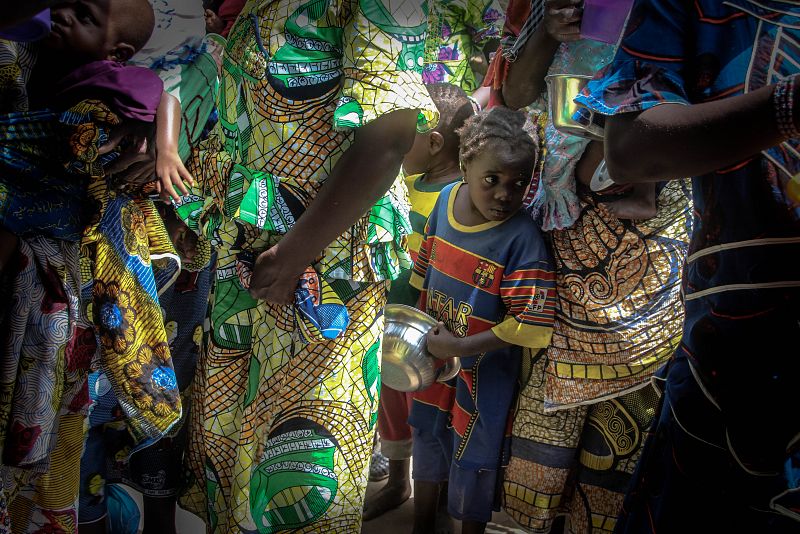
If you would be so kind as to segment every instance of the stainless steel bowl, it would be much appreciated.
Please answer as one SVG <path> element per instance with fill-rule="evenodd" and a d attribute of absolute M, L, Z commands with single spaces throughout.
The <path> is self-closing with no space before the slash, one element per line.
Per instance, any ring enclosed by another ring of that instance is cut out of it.
<path fill-rule="evenodd" d="M 550 116 L 556 129 L 565 133 L 582 137 L 600 140 L 602 139 L 602 131 L 596 126 L 585 126 L 572 119 L 573 114 L 578 110 L 578 105 L 573 101 L 590 80 L 592 76 L 561 74 L 552 74 L 545 77 L 547 85 L 550 110 Z"/>
<path fill-rule="evenodd" d="M 423 312 L 413 307 L 397 304 L 389 304 L 384 308 L 385 326 L 382 347 L 382 382 L 395 390 L 409 392 L 425 389 L 437 380 L 442 382 L 452 379 L 460 370 L 460 359 L 454 358 L 447 361 L 445 366 L 437 369 L 435 365 L 435 358 L 427 352 L 425 335 L 437 324 L 435 320 Z"/>

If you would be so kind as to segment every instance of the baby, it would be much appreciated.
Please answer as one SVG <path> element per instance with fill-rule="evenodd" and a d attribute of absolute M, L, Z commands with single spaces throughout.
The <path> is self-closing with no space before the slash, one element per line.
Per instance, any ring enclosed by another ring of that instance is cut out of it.
<path fill-rule="evenodd" d="M 175 188 L 186 194 L 182 179 L 193 182 L 176 152 L 180 123 L 180 107 L 176 99 L 164 92 L 161 80 L 151 70 L 122 65 L 147 42 L 154 27 L 154 16 L 148 0 L 82 0 L 55 5 L 51 10 L 52 32 L 42 43 L 28 85 L 29 109 L 46 111 L 16 113 L 0 116 L 0 123 L 6 134 L 2 141 L 2 169 L 0 204 L 0 272 L 16 245 L 16 236 L 37 233 L 76 241 L 92 214 L 86 208 L 86 176 L 105 175 L 104 166 L 120 155 L 120 147 L 134 152 L 146 149 L 148 134 L 156 120 L 157 189 L 165 199 L 178 197 Z"/>

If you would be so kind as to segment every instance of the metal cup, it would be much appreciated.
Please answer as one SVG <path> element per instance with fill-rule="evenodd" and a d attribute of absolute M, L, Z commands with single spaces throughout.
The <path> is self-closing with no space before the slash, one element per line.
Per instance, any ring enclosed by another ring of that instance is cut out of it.
<path fill-rule="evenodd" d="M 550 109 L 550 117 L 556 129 L 564 133 L 596 140 L 602 140 L 602 130 L 596 126 L 592 125 L 587 127 L 579 123 L 572 118 L 573 114 L 578 110 L 578 105 L 573 101 L 590 80 L 592 76 L 563 74 L 552 74 L 545 77 L 547 86 Z"/>

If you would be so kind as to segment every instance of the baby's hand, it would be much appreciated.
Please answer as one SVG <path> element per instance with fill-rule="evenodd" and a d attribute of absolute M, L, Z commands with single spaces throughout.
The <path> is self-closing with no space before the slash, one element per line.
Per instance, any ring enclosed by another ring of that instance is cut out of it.
<path fill-rule="evenodd" d="M 161 151 L 157 154 L 156 167 L 156 175 L 158 178 L 158 183 L 156 189 L 165 203 L 169 204 L 173 201 L 179 201 L 182 195 L 187 195 L 189 191 L 184 183 L 184 180 L 190 187 L 195 184 L 193 177 L 185 167 L 176 151 L 172 150 Z M 176 187 L 180 194 L 176 192 Z"/>
<path fill-rule="evenodd" d="M 447 330 L 444 323 L 440 322 L 426 334 L 427 349 L 430 354 L 439 359 L 447 359 L 461 356 L 459 346 L 459 339 Z"/>

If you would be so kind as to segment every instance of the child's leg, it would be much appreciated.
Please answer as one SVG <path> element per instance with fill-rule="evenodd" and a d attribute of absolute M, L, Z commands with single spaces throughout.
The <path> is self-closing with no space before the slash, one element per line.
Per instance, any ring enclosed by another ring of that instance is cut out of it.
<path fill-rule="evenodd" d="M 486 524 L 487 523 L 474 521 L 464 520 L 466 521 L 462 521 L 462 527 L 461 534 L 482 534 L 485 532 Z"/>
<path fill-rule="evenodd" d="M 411 495 L 410 473 L 411 453 L 411 428 L 407 422 L 409 411 L 409 399 L 407 394 L 382 385 L 378 417 L 378 431 L 381 441 L 381 451 L 389 460 L 389 477 L 385 486 L 366 501 L 362 518 L 367 521 L 380 516 L 404 503 Z"/>
<path fill-rule="evenodd" d="M 175 523 L 176 497 L 153 497 L 143 496 L 143 508 L 144 513 L 142 534 L 175 534 L 176 530 Z"/>
<path fill-rule="evenodd" d="M 439 502 L 440 483 L 434 482 L 419 481 L 414 480 L 414 491 L 415 495 L 414 504 L 414 517 L 413 534 L 434 534 L 436 531 L 436 518 Z"/>
<path fill-rule="evenodd" d="M 415 428 L 413 432 L 413 451 L 414 505 L 414 523 L 413 534 L 434 534 L 436 530 L 436 521 L 441 484 L 449 477 L 451 450 L 445 450 L 441 441 L 429 432 L 419 430 Z"/>

